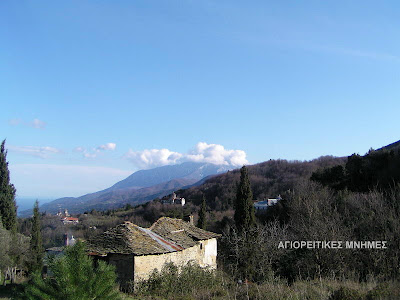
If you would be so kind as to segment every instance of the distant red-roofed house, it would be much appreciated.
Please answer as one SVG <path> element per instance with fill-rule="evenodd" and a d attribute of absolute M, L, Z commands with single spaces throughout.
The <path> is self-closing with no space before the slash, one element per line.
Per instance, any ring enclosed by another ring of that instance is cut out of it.
<path fill-rule="evenodd" d="M 61 217 L 61 221 L 66 225 L 67 224 L 77 224 L 79 223 L 79 219 L 74 217 L 64 217 L 62 219 Z"/>

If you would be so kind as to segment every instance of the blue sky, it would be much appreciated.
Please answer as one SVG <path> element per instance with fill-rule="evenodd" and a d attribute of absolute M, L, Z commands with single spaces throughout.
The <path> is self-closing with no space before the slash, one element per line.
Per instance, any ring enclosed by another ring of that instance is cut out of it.
<path fill-rule="evenodd" d="M 254 163 L 277 158 L 306 160 L 329 154 L 341 156 L 357 152 L 364 154 L 370 147 L 377 148 L 400 139 L 399 110 L 400 31 L 399 6 L 397 1 L 176 1 L 6 1 L 0 1 L 0 117 L 1 139 L 7 138 L 11 175 L 20 197 L 46 198 L 79 195 L 107 187 L 138 169 L 190 160 L 230 163 Z"/>

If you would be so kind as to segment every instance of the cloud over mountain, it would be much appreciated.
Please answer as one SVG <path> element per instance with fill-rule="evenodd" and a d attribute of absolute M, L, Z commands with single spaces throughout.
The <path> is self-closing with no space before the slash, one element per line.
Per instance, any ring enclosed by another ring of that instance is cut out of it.
<path fill-rule="evenodd" d="M 181 153 L 172 151 L 168 149 L 147 149 L 140 151 L 134 151 L 131 149 L 123 156 L 139 168 L 146 169 L 160 166 L 176 164 L 188 161 L 197 162 L 204 162 L 223 165 L 241 166 L 248 163 L 245 151 L 241 150 L 233 150 L 225 149 L 224 146 L 217 144 L 208 144 L 204 142 L 200 142 L 195 145 L 195 147 L 187 153 Z"/>
<path fill-rule="evenodd" d="M 142 169 L 146 169 L 159 166 L 175 164 L 179 162 L 183 155 L 177 152 L 173 152 L 167 149 L 146 149 L 142 151 L 134 151 L 131 149 L 123 156 L 130 161 L 136 166 Z"/>

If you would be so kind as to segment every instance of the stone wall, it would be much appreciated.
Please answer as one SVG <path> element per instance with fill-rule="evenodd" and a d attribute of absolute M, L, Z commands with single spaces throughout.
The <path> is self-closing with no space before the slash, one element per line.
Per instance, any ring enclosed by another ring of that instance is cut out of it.
<path fill-rule="evenodd" d="M 213 269 L 216 269 L 217 265 L 217 260 L 216 262 L 217 256 L 217 242 L 216 238 L 212 238 L 214 239 L 204 240 L 200 242 L 200 253 L 199 262 L 198 262 L 201 267 L 209 267 Z"/>
<path fill-rule="evenodd" d="M 134 256 L 134 273 L 135 281 L 148 279 L 150 275 L 154 270 L 154 269 L 161 270 L 164 265 L 168 263 L 173 263 L 178 266 L 183 266 L 191 261 L 198 264 L 202 267 L 209 267 L 213 269 L 216 269 L 217 246 L 217 242 L 215 238 L 203 241 L 192 247 L 179 251 L 170 253 L 155 255 Z"/>

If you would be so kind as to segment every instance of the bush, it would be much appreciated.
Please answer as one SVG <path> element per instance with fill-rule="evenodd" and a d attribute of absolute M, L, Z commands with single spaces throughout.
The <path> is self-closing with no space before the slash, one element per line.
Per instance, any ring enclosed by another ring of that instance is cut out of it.
<path fill-rule="evenodd" d="M 166 265 L 161 272 L 155 271 L 152 274 L 149 279 L 136 284 L 133 295 L 141 299 L 147 297 L 165 299 L 209 299 L 226 295 L 225 283 L 226 279 L 223 274 L 212 270 L 202 268 L 194 264 L 189 264 L 183 267 L 179 268 L 171 263 Z"/>
<path fill-rule="evenodd" d="M 374 290 L 369 291 L 366 297 L 367 300 L 373 300 L 394 299 L 400 299 L 400 285 L 397 283 L 392 283 L 387 282 L 379 284 L 373 289 Z"/>
<path fill-rule="evenodd" d="M 341 288 L 337 290 L 330 296 L 329 300 L 362 300 L 363 298 L 362 294 L 358 291 L 347 287 L 341 287 Z"/>
<path fill-rule="evenodd" d="M 42 278 L 41 274 L 37 272 L 33 274 L 32 279 L 27 285 L 21 299 L 36 299 L 69 300 L 104 299 L 117 300 L 121 299 L 120 294 L 115 283 L 116 277 L 113 267 L 105 263 L 100 261 L 97 267 L 94 267 L 92 259 L 86 254 L 85 245 L 81 242 L 77 242 L 77 244 L 67 248 L 64 255 L 60 257 L 51 257 L 49 260 L 49 268 L 51 275 L 46 278 Z"/>

